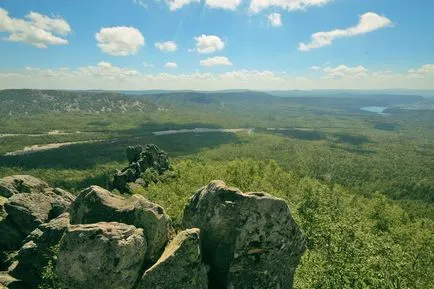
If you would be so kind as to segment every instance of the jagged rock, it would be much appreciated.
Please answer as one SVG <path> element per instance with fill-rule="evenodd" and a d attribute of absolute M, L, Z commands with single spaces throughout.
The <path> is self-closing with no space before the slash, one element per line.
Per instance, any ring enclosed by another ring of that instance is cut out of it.
<path fill-rule="evenodd" d="M 140 155 L 143 149 L 140 145 L 136 145 L 138 146 L 130 146 L 128 147 L 126 152 L 128 161 L 130 165 L 131 164 L 136 162 L 140 159 Z"/>
<path fill-rule="evenodd" d="M 22 193 L 16 194 L 10 197 L 5 205 L 5 208 L 8 215 L 7 218 L 10 218 L 17 227 L 17 229 L 25 235 L 27 235 L 40 225 L 54 218 L 67 211 L 71 201 L 51 191 L 46 191 L 43 193 Z"/>
<path fill-rule="evenodd" d="M 184 226 L 201 228 L 201 236 L 203 260 L 210 268 L 209 276 L 210 282 L 210 288 L 249 289 L 275 288 L 288 289 L 292 287 L 295 270 L 305 249 L 305 242 L 301 232 L 292 217 L 288 205 L 284 200 L 276 198 L 264 193 L 242 193 L 238 189 L 230 188 L 220 181 L 214 181 L 194 194 L 185 208 L 183 219 Z"/>
<path fill-rule="evenodd" d="M 141 172 L 140 169 L 136 163 L 133 165 L 121 171 L 117 170 L 117 171 L 114 176 L 113 181 L 113 186 L 121 192 L 129 192 L 128 186 L 128 182 L 129 183 L 135 182 L 136 179 L 140 177 Z"/>
<path fill-rule="evenodd" d="M 21 232 L 10 216 L 5 217 L 7 218 L 0 220 L 0 251 L 3 256 L 3 251 L 18 250 L 22 244 L 22 240 L 27 236 Z M 0 264 L 5 263 L 4 257 L 1 257 Z"/>
<path fill-rule="evenodd" d="M 41 180 L 29 175 L 14 175 L 12 176 L 8 176 L 0 179 L 0 196 L 8 198 L 15 194 L 22 193 L 42 193 L 45 189 L 49 188 L 48 184 Z"/>
<path fill-rule="evenodd" d="M 8 272 L 0 272 L 0 289 L 4 289 L 2 288 L 9 289 L 32 289 L 29 287 L 21 281 L 18 280 L 9 275 Z"/>
<path fill-rule="evenodd" d="M 117 170 L 113 177 L 112 187 L 123 193 L 130 192 L 128 183 L 133 183 L 140 178 L 142 174 L 148 170 L 152 170 L 161 175 L 166 171 L 170 169 L 170 163 L 167 154 L 161 150 L 156 145 L 150 144 L 143 149 L 141 146 L 131 146 L 127 148 L 127 157 L 129 162 L 129 166 L 121 170 Z"/>
<path fill-rule="evenodd" d="M 147 144 L 143 150 L 140 155 L 140 159 L 137 161 L 140 166 L 141 170 L 144 171 L 147 169 L 152 169 L 156 170 L 160 175 L 165 171 L 170 169 L 170 165 L 168 157 L 166 153 L 158 148 L 159 147 L 153 144 Z"/>
<path fill-rule="evenodd" d="M 9 200 L 7 198 L 3 197 L 0 196 L 0 223 L 2 219 L 6 218 L 7 214 L 4 207 L 5 203 Z"/>
<path fill-rule="evenodd" d="M 80 225 L 69 226 L 60 243 L 56 272 L 63 288 L 78 289 L 97 289 L 116 288 L 129 289 L 133 287 L 139 276 L 143 263 L 146 250 L 146 241 L 143 233 L 143 229 L 139 229 L 133 226 L 120 223 L 96 223 L 98 224 Z"/>
<path fill-rule="evenodd" d="M 132 225 L 138 228 L 144 228 L 147 245 L 146 261 L 155 262 L 161 254 L 171 234 L 171 221 L 161 206 L 150 202 L 140 195 L 134 195 L 129 198 L 125 198 L 114 194 L 104 189 L 97 186 L 92 186 L 80 192 L 70 209 L 71 217 L 71 224 L 88 224 L 105 221 L 110 222 L 119 222 Z"/>
<path fill-rule="evenodd" d="M 36 229 L 25 239 L 24 243 L 25 243 L 19 251 L 15 259 L 18 261 L 15 267 L 10 271 L 10 275 L 28 284 L 33 288 L 37 288 L 41 281 L 41 275 L 43 270 L 54 257 L 56 253 L 54 248 L 59 242 L 70 223 L 69 213 L 65 213 L 47 223 L 41 225 Z"/>
<path fill-rule="evenodd" d="M 146 289 L 150 288 L 157 289 L 207 289 L 207 274 L 206 269 L 201 259 L 201 255 L 199 237 L 200 229 L 189 229 L 179 233 L 169 244 L 160 258 L 154 265 L 145 272 L 136 288 L 139 289 Z"/>

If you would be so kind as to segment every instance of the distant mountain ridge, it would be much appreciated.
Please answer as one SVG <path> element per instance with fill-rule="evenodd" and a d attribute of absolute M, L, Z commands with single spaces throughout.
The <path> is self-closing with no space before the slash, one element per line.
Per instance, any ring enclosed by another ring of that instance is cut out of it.
<path fill-rule="evenodd" d="M 105 113 L 147 112 L 169 107 L 184 107 L 188 109 L 194 108 L 198 109 L 206 107 L 211 109 L 227 107 L 234 110 L 250 108 L 253 112 L 265 107 L 302 106 L 336 109 L 350 111 L 359 111 L 362 106 L 377 106 L 422 109 L 432 109 L 433 101 L 418 95 L 394 94 L 374 94 L 345 91 L 274 91 L 266 92 L 246 90 L 239 90 L 208 92 L 192 91 L 162 91 L 154 90 L 146 92 L 82 91 L 58 90 L 37 90 L 24 89 L 20 90 L 0 90 L 0 115 L 28 115 L 48 113 L 90 113 L 94 114 Z"/>
<path fill-rule="evenodd" d="M 155 110 L 156 108 L 152 103 L 148 102 L 144 99 L 138 99 L 118 93 L 106 92 L 73 91 L 51 90 L 2 90 L 0 93 L 0 114 L 5 115 L 30 114 L 37 114 L 50 112 L 59 113 L 109 113 L 138 112 Z"/>

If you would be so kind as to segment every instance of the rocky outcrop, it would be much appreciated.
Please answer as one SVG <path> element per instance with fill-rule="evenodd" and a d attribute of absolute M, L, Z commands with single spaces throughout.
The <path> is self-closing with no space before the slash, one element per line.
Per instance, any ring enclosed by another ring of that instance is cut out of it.
<path fill-rule="evenodd" d="M 243 193 L 236 189 L 228 187 L 222 181 L 214 181 L 194 194 L 185 208 L 183 219 L 184 227 L 198 227 L 201 231 L 203 261 L 210 266 L 210 288 L 260 289 L 265 288 L 292 288 L 293 278 L 296 268 L 305 249 L 305 243 L 301 232 L 292 217 L 288 205 L 284 200 L 276 198 L 264 193 Z"/>
<path fill-rule="evenodd" d="M 25 235 L 27 235 L 40 225 L 54 218 L 67 211 L 71 202 L 71 200 L 58 195 L 49 190 L 43 193 L 22 193 L 16 194 L 10 197 L 5 205 L 5 209 L 7 214 L 7 218 L 11 219 L 13 223 L 17 224 L 19 230 Z"/>
<path fill-rule="evenodd" d="M 0 289 L 32 289 L 19 280 L 16 279 L 9 275 L 8 272 L 0 272 Z"/>
<path fill-rule="evenodd" d="M 134 183 L 145 171 L 150 170 L 154 171 L 158 174 L 162 174 L 166 171 L 170 169 L 170 163 L 167 154 L 161 150 L 156 145 L 150 144 L 143 148 L 140 146 L 132 146 L 128 147 L 126 152 L 129 164 L 129 166 L 121 170 L 118 170 L 113 177 L 113 188 L 118 190 L 123 193 L 130 192 L 128 185 L 130 183 Z"/>
<path fill-rule="evenodd" d="M 155 264 L 144 273 L 136 289 L 146 289 L 150 288 L 157 289 L 204 289 L 208 288 L 207 283 L 207 274 L 206 269 L 201 260 L 201 255 L 199 235 L 200 229 L 189 229 L 179 233 L 169 244 L 160 258 Z"/>
<path fill-rule="evenodd" d="M 118 288 L 128 289 L 133 288 L 140 274 L 146 251 L 146 241 L 143 233 L 143 229 L 139 229 L 133 226 L 120 223 L 99 223 L 95 224 L 70 226 L 61 240 L 56 271 L 63 288 L 77 289 Z"/>
<path fill-rule="evenodd" d="M 3 270 L 11 265 L 12 258 L 16 253 L 15 251 L 20 249 L 23 244 L 23 240 L 35 229 L 40 225 L 47 222 L 68 210 L 69 206 L 75 198 L 69 192 L 56 188 L 49 188 L 45 182 L 31 176 L 21 175 L 2 178 L 0 181 L 0 190 L 2 195 L 7 197 L 0 197 L 0 269 Z"/>
<path fill-rule="evenodd" d="M 12 176 L 8 176 L 0 179 L 0 196 L 8 198 L 15 194 L 22 193 L 41 193 L 48 189 L 49 187 L 47 183 L 41 180 L 29 175 L 14 175 Z"/>
<path fill-rule="evenodd" d="M 47 223 L 41 225 L 36 229 L 25 239 L 24 244 L 19 251 L 15 259 L 17 262 L 13 269 L 10 271 L 10 275 L 26 283 L 32 288 L 37 288 L 41 281 L 42 271 L 55 256 L 55 249 L 70 223 L 69 213 L 65 213 Z"/>
<path fill-rule="evenodd" d="M 8 185 L 7 198 L 0 196 L 0 270 L 9 270 L 0 274 L 0 288 L 36 288 L 45 281 L 41 277 L 46 268 L 56 271 L 57 278 L 48 281 L 60 280 L 59 287 L 67 289 L 87 288 L 98 289 L 109 288 L 136 289 L 248 289 L 270 288 L 288 289 L 292 288 L 294 272 L 305 249 L 304 239 L 285 201 L 263 193 L 243 193 L 236 189 L 228 187 L 221 181 L 214 181 L 196 192 L 185 207 L 182 220 L 183 230 L 172 239 L 174 231 L 170 219 L 162 207 L 149 201 L 140 195 L 120 196 L 97 186 L 92 186 L 80 192 L 76 198 L 64 190 L 46 187 L 43 182 L 26 178 L 27 186 Z M 139 162 L 155 158 L 156 149 L 148 148 L 149 156 L 136 146 L 128 149 L 128 157 L 131 165 L 140 166 Z"/>
<path fill-rule="evenodd" d="M 105 221 L 108 222 L 118 222 L 133 225 L 138 228 L 143 228 L 147 244 L 147 249 L 146 258 L 147 262 L 152 263 L 158 259 L 164 249 L 164 247 L 168 241 L 171 233 L 171 221 L 161 206 L 150 202 L 140 195 L 134 195 L 129 198 L 119 196 L 97 186 L 91 186 L 80 193 L 70 208 L 72 224 L 88 224 Z"/>

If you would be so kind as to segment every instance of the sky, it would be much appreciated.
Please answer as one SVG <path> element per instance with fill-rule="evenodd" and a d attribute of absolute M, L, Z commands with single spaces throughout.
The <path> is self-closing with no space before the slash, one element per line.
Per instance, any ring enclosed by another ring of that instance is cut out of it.
<path fill-rule="evenodd" d="M 229 89 L 289 90 L 299 89 L 434 89 L 434 1 L 429 0 L 74 0 L 0 0 L 0 89 L 15 88 L 59 89 L 112 89 L 116 90 L 179 89 L 214 90 Z"/>

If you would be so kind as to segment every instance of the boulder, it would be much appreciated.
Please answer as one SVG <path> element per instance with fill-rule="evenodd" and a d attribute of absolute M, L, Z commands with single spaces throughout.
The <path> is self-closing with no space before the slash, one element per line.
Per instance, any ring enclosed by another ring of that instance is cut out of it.
<path fill-rule="evenodd" d="M 15 258 L 18 262 L 10 272 L 10 275 L 26 283 L 33 288 L 38 288 L 41 282 L 41 275 L 45 267 L 48 265 L 49 261 L 54 259 L 56 254 L 55 247 L 59 242 L 63 235 L 69 225 L 69 213 L 65 213 L 47 223 L 41 225 L 36 229 L 26 238 L 22 247 Z"/>
<path fill-rule="evenodd" d="M 210 266 L 209 277 L 209 288 L 249 289 L 272 288 L 288 289 L 292 287 L 295 270 L 306 247 L 302 233 L 292 217 L 288 205 L 284 200 L 273 197 L 265 193 L 243 193 L 237 189 L 228 187 L 221 181 L 213 181 L 207 186 L 197 191 L 189 201 L 184 210 L 183 223 L 186 228 L 196 227 L 200 229 L 200 236 L 204 263 Z"/>
<path fill-rule="evenodd" d="M 119 222 L 135 226 L 135 227 L 144 229 L 147 246 L 146 258 L 147 262 L 152 263 L 158 259 L 162 252 L 170 237 L 171 231 L 171 221 L 161 206 L 150 202 L 140 195 L 134 195 L 129 198 L 125 198 L 114 194 L 104 189 L 97 186 L 92 186 L 80 192 L 70 209 L 71 217 L 71 224 L 90 224 L 103 221 L 112 222 Z"/>
<path fill-rule="evenodd" d="M 0 254 L 3 255 L 4 251 L 18 250 L 22 244 L 22 240 L 27 236 L 21 232 L 9 215 L 4 219 L 0 220 Z M 0 264 L 5 263 L 4 257 L 0 257 Z"/>
<path fill-rule="evenodd" d="M 129 164 L 135 163 L 136 162 L 140 159 L 140 155 L 143 149 L 142 146 L 138 145 L 136 146 L 129 146 L 126 151 L 127 157 Z"/>
<path fill-rule="evenodd" d="M 140 178 L 142 174 L 148 170 L 155 171 L 157 176 L 162 174 L 171 168 L 168 156 L 165 152 L 159 149 L 156 145 L 148 144 L 143 148 L 140 146 L 129 146 L 127 149 L 127 155 L 129 166 L 121 170 L 117 170 L 113 177 L 112 188 L 124 193 L 130 192 L 128 184 L 133 183 Z M 149 185 L 145 181 L 145 186 Z"/>
<path fill-rule="evenodd" d="M 60 244 L 56 269 L 57 275 L 63 288 L 67 288 L 74 289 L 78 288 L 85 289 L 94 289 L 117 288 L 128 289 L 132 288 L 139 277 L 142 267 L 146 250 L 146 241 L 143 233 L 143 229 L 139 229 L 133 226 L 120 223 L 96 223 L 98 224 L 80 225 L 74 225 L 69 227 L 61 240 Z"/>
<path fill-rule="evenodd" d="M 0 196 L 8 198 L 15 194 L 22 193 L 40 193 L 49 187 L 47 183 L 39 179 L 29 175 L 15 175 L 9 176 L 0 179 Z"/>
<path fill-rule="evenodd" d="M 140 159 L 136 162 L 140 165 L 141 170 L 144 171 L 147 169 L 154 169 L 160 174 L 170 169 L 170 163 L 167 154 L 163 151 L 159 149 L 157 145 L 151 144 L 147 144 L 143 150 L 140 155 Z"/>
<path fill-rule="evenodd" d="M 136 288 L 139 289 L 147 289 L 151 288 L 156 289 L 207 289 L 207 274 L 206 269 L 201 259 L 201 255 L 199 237 L 200 229 L 189 229 L 179 233 L 169 244 L 160 258 L 154 265 L 145 272 Z"/>
<path fill-rule="evenodd" d="M 43 193 L 21 193 L 15 194 L 9 198 L 7 203 L 5 205 L 5 209 L 10 219 L 24 235 L 28 235 L 36 228 L 40 225 L 54 218 L 67 211 L 72 201 L 50 191 L 46 191 Z"/>
<path fill-rule="evenodd" d="M 0 221 L 5 218 L 6 218 L 7 214 L 5 209 L 4 206 L 8 200 L 7 198 L 0 196 Z"/>
<path fill-rule="evenodd" d="M 19 280 L 16 279 L 9 275 L 8 272 L 0 272 L 0 289 L 31 289 L 31 287 L 29 287 L 25 284 Z"/>

